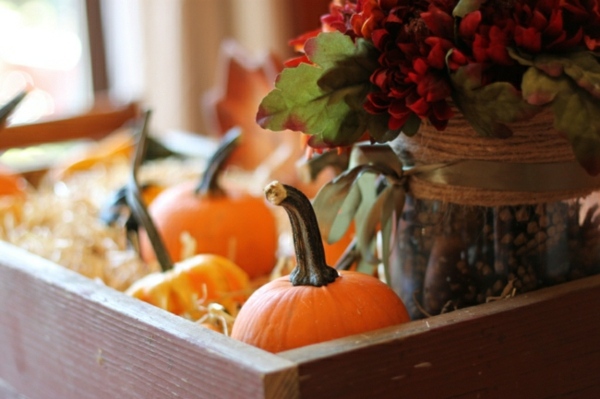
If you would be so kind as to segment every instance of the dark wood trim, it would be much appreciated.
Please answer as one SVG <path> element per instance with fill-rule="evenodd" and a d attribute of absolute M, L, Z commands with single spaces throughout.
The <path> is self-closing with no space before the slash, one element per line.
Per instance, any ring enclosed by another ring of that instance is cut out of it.
<path fill-rule="evenodd" d="M 304 0 L 302 1 L 295 1 L 291 2 L 291 8 L 290 6 L 291 15 L 289 19 L 293 28 L 293 36 L 297 36 L 305 32 L 319 28 L 321 26 L 320 21 L 320 17 L 328 12 L 331 0 Z"/>
<path fill-rule="evenodd" d="M 73 140 L 83 138 L 99 139 L 130 122 L 139 116 L 140 111 L 137 102 L 122 105 L 107 107 L 96 106 L 87 112 L 73 117 L 55 118 L 30 124 L 14 125 L 4 129 L 0 143 L 0 149 L 7 148 L 22 147 L 39 144 Z M 96 97 L 97 103 L 101 102 Z"/>
<path fill-rule="evenodd" d="M 93 90 L 95 94 L 105 92 L 109 89 L 109 80 L 107 71 L 105 42 L 102 21 L 101 0 L 86 0 L 86 18 L 89 42 L 89 50 Z"/>

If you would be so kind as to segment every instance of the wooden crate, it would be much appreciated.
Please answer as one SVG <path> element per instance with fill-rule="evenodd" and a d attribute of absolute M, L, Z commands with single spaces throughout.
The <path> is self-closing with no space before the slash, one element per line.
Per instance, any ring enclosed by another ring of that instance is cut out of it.
<path fill-rule="evenodd" d="M 515 398 L 600 397 L 600 321 L 597 314 L 600 303 L 600 275 L 399 326 L 289 351 L 275 355 L 236 341 L 111 289 L 7 243 L 0 242 L 0 398 L 242 398 Z"/>
<path fill-rule="evenodd" d="M 0 242 L 0 398 L 61 398 L 242 398 L 311 398 L 595 398 L 600 397 L 600 275 L 378 331 L 275 354 L 271 354 L 229 338 L 118 292 L 5 242 Z"/>

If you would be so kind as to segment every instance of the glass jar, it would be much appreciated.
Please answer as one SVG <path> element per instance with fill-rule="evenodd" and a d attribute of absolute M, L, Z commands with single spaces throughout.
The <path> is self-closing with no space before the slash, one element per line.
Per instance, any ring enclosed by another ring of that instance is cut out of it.
<path fill-rule="evenodd" d="M 483 206 L 459 205 L 440 201 L 417 199 L 408 196 L 404 212 L 398 222 L 395 244 L 390 261 L 390 283 L 406 304 L 413 318 L 420 318 L 525 292 L 598 273 L 600 269 L 600 222 L 596 196 L 586 198 L 535 204 L 507 206 Z"/>

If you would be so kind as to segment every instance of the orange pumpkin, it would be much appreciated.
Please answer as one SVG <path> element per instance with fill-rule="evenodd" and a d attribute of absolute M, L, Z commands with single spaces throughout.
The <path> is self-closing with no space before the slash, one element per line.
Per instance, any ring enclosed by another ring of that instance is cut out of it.
<path fill-rule="evenodd" d="M 156 272 L 143 277 L 126 290 L 127 294 L 173 313 L 197 320 L 207 312 L 201 308 L 205 303 L 217 302 L 225 307 L 228 312 L 233 315 L 237 313 L 239 307 L 246 299 L 250 290 L 249 279 L 246 273 L 232 262 L 222 256 L 201 254 L 175 264 L 173 269 L 163 272 Z"/>
<path fill-rule="evenodd" d="M 21 174 L 2 164 L 0 164 L 0 196 L 14 196 L 22 198 L 24 197 L 28 186 L 28 184 L 26 180 Z"/>
<path fill-rule="evenodd" d="M 315 215 L 310 202 L 298 189 L 273 181 L 265 190 L 268 199 L 273 203 L 284 207 L 289 216 L 295 238 L 297 265 L 290 275 L 269 282 L 254 292 L 242 307 L 234 323 L 231 337 L 274 353 L 386 327 L 409 321 L 409 315 L 401 299 L 386 285 L 375 277 L 363 273 L 348 271 L 338 271 L 326 265 L 323 247 Z"/>
<path fill-rule="evenodd" d="M 26 199 L 26 195 L 29 184 L 25 178 L 20 174 L 5 166 L 0 163 L 0 216 L 11 213 L 18 221 L 21 216 L 23 206 Z"/>
<path fill-rule="evenodd" d="M 218 186 L 218 178 L 223 162 L 234 147 L 240 135 L 233 130 L 231 135 L 226 136 L 220 148 L 210 161 L 199 186 L 191 181 L 181 183 L 168 188 L 161 192 L 148 207 L 148 211 L 172 259 L 176 262 L 182 258 L 182 233 L 187 232 L 196 242 L 196 253 L 212 253 L 227 257 L 246 271 L 251 278 L 267 275 L 275 265 L 278 240 L 277 226 L 275 216 L 263 198 L 253 196 L 248 193 L 227 193 Z M 140 238 L 140 249 L 143 260 L 150 261 L 154 259 L 154 253 L 146 235 L 141 231 Z"/>
<path fill-rule="evenodd" d="M 20 216 L 23 204 L 29 184 L 25 178 L 19 173 L 13 170 L 6 165 L 0 164 L 0 214 L 12 212 L 17 218 Z M 23 91 L 16 95 L 7 103 L 0 108 L 0 130 L 4 129 L 7 119 L 26 96 L 27 92 Z"/>
<path fill-rule="evenodd" d="M 235 314 L 239 306 L 245 299 L 250 288 L 248 275 L 235 264 L 222 256 L 205 254 L 195 256 L 174 265 L 148 213 L 137 176 L 144 154 L 150 113 L 148 110 L 145 115 L 135 150 L 134 160 L 129 181 L 125 189 L 126 201 L 136 220 L 147 232 L 162 272 L 152 273 L 134 283 L 125 293 L 174 313 L 197 320 L 207 313 L 207 306 L 216 301 L 231 314 Z"/>

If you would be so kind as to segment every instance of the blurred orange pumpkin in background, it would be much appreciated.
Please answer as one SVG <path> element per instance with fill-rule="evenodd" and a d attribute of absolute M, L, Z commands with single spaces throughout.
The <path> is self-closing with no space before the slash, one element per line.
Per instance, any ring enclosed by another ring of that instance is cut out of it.
<path fill-rule="evenodd" d="M 199 185 L 197 181 L 185 181 L 166 188 L 148 205 L 148 212 L 172 260 L 176 262 L 184 257 L 183 235 L 187 233 L 193 240 L 194 254 L 216 254 L 226 257 L 242 268 L 252 278 L 263 276 L 271 272 L 275 265 L 278 242 L 278 226 L 274 213 L 263 197 L 254 196 L 248 192 L 230 189 L 226 191 L 219 185 L 220 174 L 230 154 L 236 147 L 241 134 L 239 130 L 234 129 L 223 138 L 219 147 L 208 162 Z M 155 255 L 147 235 L 141 230 L 140 235 L 140 252 L 144 260 L 149 262 L 155 259 Z"/>
<path fill-rule="evenodd" d="M 0 164 L 0 196 L 13 196 L 24 197 L 28 186 L 28 182 L 22 175 L 5 165 Z"/>
<path fill-rule="evenodd" d="M 275 264 L 277 247 L 277 230 L 274 216 L 263 198 L 254 197 L 246 193 L 229 193 L 225 196 L 202 196 L 195 192 L 196 181 L 188 181 L 168 188 L 159 194 L 149 206 L 148 210 L 165 245 L 174 262 L 181 261 L 184 248 L 181 235 L 187 232 L 195 241 L 195 253 L 208 253 L 221 255 L 231 260 L 245 270 L 251 278 L 269 273 Z M 156 258 L 145 232 L 140 232 L 140 249 L 142 257 L 145 261 L 151 261 Z"/>

